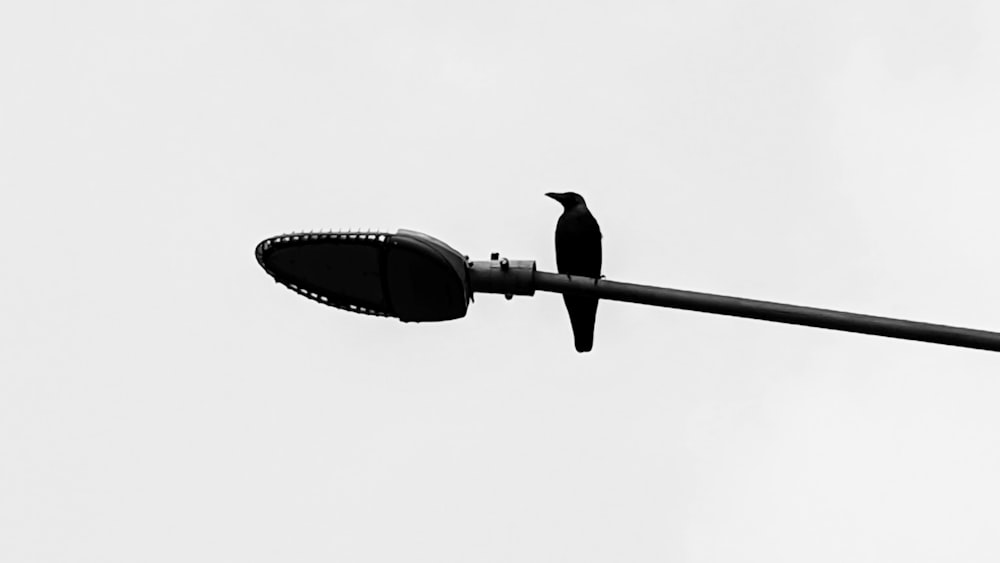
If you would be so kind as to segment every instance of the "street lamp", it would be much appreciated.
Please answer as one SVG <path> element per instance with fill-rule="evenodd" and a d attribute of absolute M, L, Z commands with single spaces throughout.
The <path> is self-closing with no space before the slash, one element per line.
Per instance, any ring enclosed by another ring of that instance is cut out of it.
<path fill-rule="evenodd" d="M 316 302 L 357 313 L 398 318 L 404 322 L 430 322 L 462 318 L 476 293 L 532 296 L 537 291 L 576 294 L 606 299 L 696 311 L 985 350 L 1000 351 L 1000 333 L 695 292 L 537 271 L 534 260 L 509 260 L 494 253 L 488 261 L 472 261 L 442 241 L 416 231 L 401 229 L 394 234 L 379 232 L 309 232 L 286 234 L 266 239 L 256 246 L 256 260 L 275 281 Z"/>

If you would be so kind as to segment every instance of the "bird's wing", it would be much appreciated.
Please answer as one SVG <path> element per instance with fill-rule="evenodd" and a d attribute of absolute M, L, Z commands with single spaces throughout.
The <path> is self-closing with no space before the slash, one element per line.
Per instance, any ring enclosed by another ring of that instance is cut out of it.
<path fill-rule="evenodd" d="M 596 221 L 588 211 L 583 213 L 564 213 L 557 223 L 556 235 L 555 239 L 558 272 L 591 277 L 599 277 L 602 259 L 601 244 L 602 235 Z"/>

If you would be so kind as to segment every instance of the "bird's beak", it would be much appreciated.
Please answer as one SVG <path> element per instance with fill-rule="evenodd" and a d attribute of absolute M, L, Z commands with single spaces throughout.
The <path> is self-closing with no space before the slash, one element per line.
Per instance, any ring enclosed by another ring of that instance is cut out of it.
<path fill-rule="evenodd" d="M 545 195 L 557 201 L 558 202 L 562 203 L 562 199 L 561 198 L 562 194 L 553 192 L 549 192 L 545 194 Z"/>

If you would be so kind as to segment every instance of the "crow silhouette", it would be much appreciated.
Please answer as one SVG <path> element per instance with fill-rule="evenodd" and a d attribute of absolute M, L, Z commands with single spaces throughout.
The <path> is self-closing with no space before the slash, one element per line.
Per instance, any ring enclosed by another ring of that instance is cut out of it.
<path fill-rule="evenodd" d="M 557 269 L 559 273 L 564 274 L 600 278 L 602 259 L 602 236 L 598 223 L 587 207 L 584 198 L 575 192 L 557 193 L 550 192 L 545 195 L 561 203 L 564 210 L 557 223 L 555 237 Z M 573 330 L 576 350 L 582 353 L 592 350 L 598 298 L 563 294 L 563 298 L 568 312 Z"/>

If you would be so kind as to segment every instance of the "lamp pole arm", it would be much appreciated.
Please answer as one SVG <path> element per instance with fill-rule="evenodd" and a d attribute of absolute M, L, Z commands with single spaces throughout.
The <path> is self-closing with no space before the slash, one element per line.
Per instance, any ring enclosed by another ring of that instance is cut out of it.
<path fill-rule="evenodd" d="M 533 295 L 535 290 L 595 297 L 604 299 L 754 319 L 909 340 L 1000 352 L 1000 333 L 973 329 L 756 300 L 727 296 L 559 274 L 535 270 L 534 261 L 471 262 L 469 270 L 472 291 L 513 295 Z"/>

